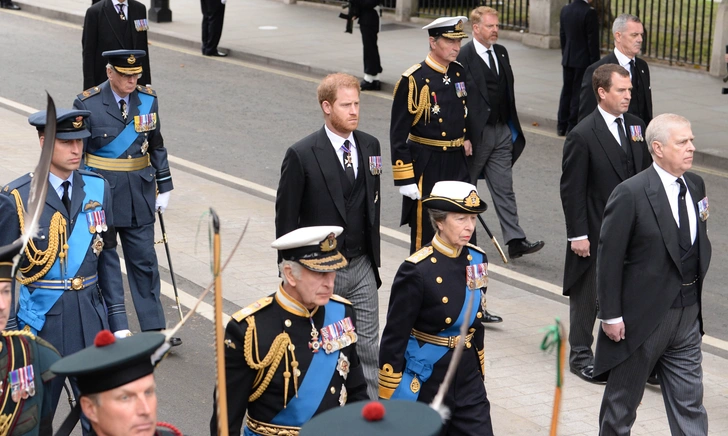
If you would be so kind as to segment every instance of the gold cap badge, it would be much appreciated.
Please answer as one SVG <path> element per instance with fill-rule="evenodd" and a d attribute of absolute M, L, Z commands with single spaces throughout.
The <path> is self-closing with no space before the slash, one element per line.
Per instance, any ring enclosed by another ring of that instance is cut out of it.
<path fill-rule="evenodd" d="M 462 20 L 459 20 L 457 24 L 455 26 L 455 30 L 458 31 L 463 31 L 464 29 L 464 24 Z"/>
<path fill-rule="evenodd" d="M 336 238 L 334 233 L 332 231 L 327 237 L 327 238 L 322 241 L 320 247 L 322 252 L 328 252 L 333 250 L 336 249 L 337 243 Z"/>
<path fill-rule="evenodd" d="M 476 191 L 471 191 L 471 192 L 463 201 L 465 206 L 468 207 L 476 207 L 480 206 L 480 199 L 477 194 Z"/>
<path fill-rule="evenodd" d="M 81 116 L 77 116 L 75 120 L 75 121 L 72 122 L 72 126 L 77 129 L 82 127 L 83 125 L 83 117 Z"/>
<path fill-rule="evenodd" d="M 127 60 L 127 61 L 129 65 L 134 65 L 136 63 L 136 59 L 134 55 L 132 53 Z"/>

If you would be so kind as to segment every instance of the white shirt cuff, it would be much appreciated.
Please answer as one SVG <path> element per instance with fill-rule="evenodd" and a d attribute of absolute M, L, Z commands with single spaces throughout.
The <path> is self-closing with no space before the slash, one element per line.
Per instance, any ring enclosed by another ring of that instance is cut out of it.
<path fill-rule="evenodd" d="M 588 239 L 588 235 L 585 235 L 581 236 L 572 238 L 568 238 L 566 239 L 570 242 L 575 241 L 584 240 Z"/>
<path fill-rule="evenodd" d="M 603 323 L 610 324 L 616 324 L 622 322 L 623 322 L 623 317 L 617 317 L 619 318 L 606 319 L 602 320 Z"/>

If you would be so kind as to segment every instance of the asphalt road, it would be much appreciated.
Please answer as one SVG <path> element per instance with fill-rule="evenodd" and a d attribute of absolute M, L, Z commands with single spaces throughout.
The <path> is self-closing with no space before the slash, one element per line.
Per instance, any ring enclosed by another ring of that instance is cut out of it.
<path fill-rule="evenodd" d="M 160 97 L 160 117 L 165 143 L 171 154 L 223 172 L 276 189 L 281 161 L 288 146 L 322 126 L 322 117 L 316 99 L 317 79 L 248 65 L 234 60 L 204 58 L 189 50 L 158 45 L 151 48 L 153 86 Z M 75 96 L 82 91 L 81 58 L 81 31 L 79 27 L 0 13 L 0 40 L 4 41 L 0 55 L 0 96 L 36 108 L 44 107 L 46 90 L 52 95 L 58 107 L 70 107 Z M 566 248 L 564 221 L 558 191 L 563 140 L 552 136 L 553 128 L 534 127 L 529 120 L 521 120 L 527 131 L 527 147 L 514 170 L 514 183 L 521 224 L 530 239 L 544 239 L 547 245 L 542 251 L 510 263 L 506 268 L 561 286 L 564 252 Z M 210 322 L 198 317 L 187 330 L 186 344 L 172 355 L 159 373 L 163 379 L 165 403 L 161 406 L 160 417 L 173 416 L 188 434 L 205 434 L 206 424 L 199 419 L 210 414 L 199 405 L 210 405 L 213 371 L 209 359 L 212 339 Z M 711 206 L 710 236 L 713 247 L 712 263 L 704 290 L 703 304 L 706 333 L 728 341 L 728 291 L 722 284 L 728 281 L 728 258 L 725 205 L 728 200 L 728 173 L 698 170 L 707 183 Z M 388 137 L 391 102 L 389 95 L 364 93 L 361 98 L 361 129 L 380 138 L 387 174 L 391 174 Z M 399 228 L 400 197 L 392 183 L 382 183 L 382 226 Z M 490 209 L 483 215 L 498 239 L 503 241 L 494 212 Z M 493 247 L 481 240 L 493 263 L 501 264 Z M 482 181 L 479 187 L 484 198 L 490 198 Z"/>

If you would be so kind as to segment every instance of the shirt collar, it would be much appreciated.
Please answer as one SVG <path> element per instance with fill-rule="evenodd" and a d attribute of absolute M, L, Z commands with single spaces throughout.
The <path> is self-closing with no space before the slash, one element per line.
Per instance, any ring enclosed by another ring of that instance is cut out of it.
<path fill-rule="evenodd" d="M 73 187 L 73 172 L 69 178 L 67 179 L 62 179 L 54 174 L 49 172 L 49 183 L 50 181 L 52 187 L 57 191 L 61 188 L 62 183 L 66 181 L 69 181 L 70 185 L 69 189 Z"/>
<path fill-rule="evenodd" d="M 122 100 L 124 100 L 127 104 L 128 106 L 129 102 L 129 95 L 128 95 L 125 97 L 121 97 L 116 94 L 111 87 L 109 87 L 116 101 L 118 107 L 119 102 Z"/>
<path fill-rule="evenodd" d="M 614 49 L 614 53 L 618 61 L 620 66 L 622 66 L 626 68 L 629 64 L 631 59 L 622 53 L 615 47 Z"/>
<path fill-rule="evenodd" d="M 444 74 L 446 74 L 448 69 L 449 65 L 446 66 L 441 64 L 436 61 L 428 54 L 425 60 L 425 62 L 429 67 L 437 72 Z"/>
<path fill-rule="evenodd" d="M 118 10 L 118 7 L 116 7 L 120 4 L 119 0 L 112 0 L 112 1 L 114 8 Z M 128 11 L 127 5 L 128 7 L 128 1 L 125 0 L 123 4 L 125 7 L 125 13 L 127 9 Z"/>
<path fill-rule="evenodd" d="M 618 118 L 622 119 L 623 125 L 624 123 L 623 115 L 616 117 L 602 109 L 601 106 L 597 105 L 597 107 L 599 111 L 604 119 L 607 125 L 607 126 L 611 126 L 612 122 L 613 124 L 617 118 Z"/>
<path fill-rule="evenodd" d="M 279 285 L 279 288 L 275 295 L 276 302 L 286 311 L 296 316 L 308 318 L 312 317 L 318 311 L 318 306 L 311 311 L 306 308 L 299 302 L 294 299 L 284 290 L 282 285 Z"/>
<path fill-rule="evenodd" d="M 432 240 L 432 246 L 439 252 L 450 258 L 456 258 L 460 255 L 462 247 L 458 247 L 450 245 L 440 238 L 437 233 Z"/>
<path fill-rule="evenodd" d="M 477 53 L 480 54 L 485 54 L 487 50 L 493 50 L 493 45 L 492 47 L 488 48 L 475 39 L 473 39 L 473 44 Z"/>
<path fill-rule="evenodd" d="M 335 133 L 330 130 L 326 124 L 324 126 L 326 134 L 335 150 L 339 150 L 346 140 L 349 140 L 352 151 L 356 146 L 354 138 L 353 132 L 349 133 L 348 137 L 344 138 Z"/>
<path fill-rule="evenodd" d="M 653 162 L 653 166 L 661 180 L 662 183 L 666 190 L 673 185 L 678 186 L 677 181 L 678 177 L 671 174 L 659 166 L 657 162 Z M 685 183 L 683 175 L 682 174 L 679 178 L 683 179 L 683 183 Z"/>

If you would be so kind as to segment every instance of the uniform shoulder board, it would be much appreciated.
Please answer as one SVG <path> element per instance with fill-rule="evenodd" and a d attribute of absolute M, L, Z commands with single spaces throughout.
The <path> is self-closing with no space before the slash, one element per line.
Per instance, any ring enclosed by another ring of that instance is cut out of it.
<path fill-rule="evenodd" d="M 240 310 L 231 316 L 232 318 L 238 322 L 242 322 L 246 318 L 251 315 L 255 313 L 261 309 L 271 304 L 274 298 L 270 296 L 260 299 L 254 303 Z"/>
<path fill-rule="evenodd" d="M 419 63 L 412 66 L 404 72 L 402 74 L 403 77 L 407 77 L 409 76 L 420 68 L 421 68 L 421 63 L 420 65 Z"/>
<path fill-rule="evenodd" d="M 150 85 L 145 86 L 137 85 L 137 89 L 138 91 L 146 94 L 151 95 L 156 97 L 157 96 L 156 91 L 154 91 Z"/>
<path fill-rule="evenodd" d="M 468 242 L 467 247 L 479 252 L 483 254 L 486 254 L 484 250 L 481 248 L 475 245 L 469 243 Z"/>
<path fill-rule="evenodd" d="M 352 303 L 347 299 L 336 294 L 331 294 L 333 295 L 329 298 L 334 301 L 348 305 L 352 305 Z"/>
<path fill-rule="evenodd" d="M 99 178 L 104 179 L 104 178 L 102 175 L 95 172 L 82 169 L 78 169 L 80 170 L 77 170 L 80 174 L 86 176 L 90 176 Z"/>
<path fill-rule="evenodd" d="M 461 67 L 461 68 L 465 68 L 464 67 L 459 61 L 456 60 L 451 62 Z"/>
<path fill-rule="evenodd" d="M 32 181 L 33 173 L 28 173 L 12 181 L 5 186 L 2 190 L 3 192 L 7 193 L 11 192 L 15 189 L 17 189 L 31 182 Z"/>
<path fill-rule="evenodd" d="M 431 246 L 424 247 L 407 258 L 406 261 L 411 263 L 416 264 L 420 262 L 430 256 L 433 252 L 433 247 Z"/>
<path fill-rule="evenodd" d="M 100 87 L 96 86 L 91 88 L 90 88 L 77 95 L 78 98 L 83 101 L 84 100 L 90 97 L 99 93 L 100 91 Z"/>

